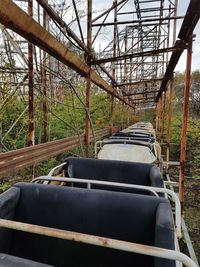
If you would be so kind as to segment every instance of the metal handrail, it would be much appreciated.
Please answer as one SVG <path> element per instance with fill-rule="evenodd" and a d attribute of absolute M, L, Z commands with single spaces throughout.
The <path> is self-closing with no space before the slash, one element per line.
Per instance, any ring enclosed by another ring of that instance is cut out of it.
<path fill-rule="evenodd" d="M 53 175 L 55 171 L 56 170 L 64 166 L 65 164 L 66 166 L 66 162 L 65 162 L 61 163 L 62 164 L 55 166 L 57 167 L 52 168 L 50 172 L 49 171 L 48 176 L 53 176 Z"/>
<path fill-rule="evenodd" d="M 36 234 L 46 236 L 79 242 L 87 244 L 95 245 L 100 247 L 116 249 L 117 250 L 124 251 L 162 258 L 166 259 L 179 261 L 183 263 L 186 267 L 198 267 L 189 257 L 182 253 L 173 250 L 165 249 L 157 247 L 144 245 L 141 244 L 124 241 L 103 237 L 92 235 L 75 232 L 64 230 L 47 227 L 14 221 L 2 219 L 0 219 L 0 227 Z"/>
<path fill-rule="evenodd" d="M 128 188 L 145 190 L 149 190 L 149 191 L 158 193 L 162 193 L 170 195 L 175 203 L 175 220 L 177 237 L 181 239 L 182 234 L 181 233 L 181 208 L 179 199 L 176 193 L 171 190 L 164 188 L 146 186 L 129 184 L 123 183 L 109 182 L 101 180 L 93 180 L 77 178 L 72 178 L 64 177 L 66 178 L 60 177 L 53 177 L 43 176 L 35 179 L 31 182 L 36 182 L 40 180 L 44 180 L 64 182 L 70 182 L 85 183 L 89 184 L 106 185 L 117 187 Z"/>
<path fill-rule="evenodd" d="M 60 177 L 52 177 L 42 176 L 44 177 L 39 177 L 32 180 L 32 183 L 40 181 L 48 181 L 65 182 L 82 183 L 86 183 L 88 189 L 91 189 L 91 184 L 96 184 L 95 182 L 99 182 L 95 180 L 90 180 L 79 178 L 72 178 L 64 177 L 66 178 Z M 125 186 L 120 183 L 116 183 L 112 182 L 111 185 L 110 182 L 100 183 L 104 181 L 99 181 L 101 182 L 97 184 L 103 185 L 109 185 L 116 187 L 121 187 L 134 188 L 129 184 L 126 185 L 128 186 Z M 150 188 L 148 187 L 143 191 L 148 191 L 154 195 L 154 196 L 159 197 L 159 195 L 154 191 Z M 91 181 L 93 182 L 90 182 Z"/>

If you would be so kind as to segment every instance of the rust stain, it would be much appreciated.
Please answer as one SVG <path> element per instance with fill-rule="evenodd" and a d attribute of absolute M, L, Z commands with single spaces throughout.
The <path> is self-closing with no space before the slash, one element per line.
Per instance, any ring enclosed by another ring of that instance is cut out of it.
<path fill-rule="evenodd" d="M 103 238 L 99 237 L 98 239 L 102 244 L 104 246 L 108 246 L 109 244 L 107 239 L 105 238 Z"/>

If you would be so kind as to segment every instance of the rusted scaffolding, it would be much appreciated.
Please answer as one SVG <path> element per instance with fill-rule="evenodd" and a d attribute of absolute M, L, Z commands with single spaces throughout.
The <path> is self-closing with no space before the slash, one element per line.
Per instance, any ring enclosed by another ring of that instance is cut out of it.
<path fill-rule="evenodd" d="M 112 3 L 104 3 L 103 11 L 96 10 L 97 0 L 62 1 L 48 0 L 14 0 L 0 0 L 0 21 L 1 25 L 0 48 L 0 87 L 5 88 L 9 83 L 10 91 L 0 105 L 0 111 L 4 108 L 7 102 L 14 96 L 16 92 L 20 90 L 22 101 L 28 90 L 28 105 L 24 108 L 29 110 L 28 145 L 34 145 L 34 98 L 37 93 L 41 98 L 41 132 L 40 141 L 47 142 L 48 120 L 50 109 L 49 103 L 59 101 L 62 96 L 64 84 L 68 82 L 77 96 L 76 88 L 80 81 L 86 80 L 85 103 L 82 103 L 85 111 L 85 153 L 88 157 L 88 152 L 91 134 L 92 122 L 90 114 L 90 100 L 91 90 L 100 88 L 106 92 L 110 101 L 111 112 L 110 117 L 110 128 L 112 133 L 115 113 L 115 105 L 120 101 L 122 105 L 122 113 L 127 112 L 133 114 L 142 108 L 156 108 L 156 129 L 163 144 L 165 137 L 165 127 L 167 131 L 167 161 L 170 161 L 170 129 L 172 113 L 173 95 L 173 76 L 176 65 L 184 50 L 188 49 L 187 69 L 183 115 L 183 125 L 181 142 L 180 197 L 183 203 L 184 187 L 184 172 L 186 157 L 186 135 L 187 131 L 188 95 L 190 83 L 191 47 L 193 31 L 199 19 L 200 4 L 198 0 L 190 0 L 186 15 L 177 13 L 178 0 L 116 0 Z M 167 88 L 170 87 L 169 108 L 168 118 L 166 115 Z M 182 23 L 178 36 L 176 28 L 177 20 Z M 122 114 L 121 124 L 122 128 L 125 124 Z M 3 137 L 1 132 L 1 146 L 3 146 Z M 167 117 L 169 122 L 164 123 Z M 57 94 L 60 98 L 56 99 Z"/>

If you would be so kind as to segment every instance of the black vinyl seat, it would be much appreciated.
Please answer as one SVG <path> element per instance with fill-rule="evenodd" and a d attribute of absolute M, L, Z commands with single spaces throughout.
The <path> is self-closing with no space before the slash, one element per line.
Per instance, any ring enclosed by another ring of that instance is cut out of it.
<path fill-rule="evenodd" d="M 120 136 L 112 136 L 108 138 L 112 140 L 113 139 L 127 140 L 140 141 L 149 143 L 153 144 L 155 141 L 155 139 L 153 138 L 148 137 L 136 136 L 132 137 L 126 136 L 128 137 L 124 136 L 126 137 Z"/>
<path fill-rule="evenodd" d="M 100 190 L 90 190 L 79 188 L 75 188 L 55 186 L 41 184 L 19 183 L 14 186 L 0 196 L 0 218 L 9 219 L 27 223 L 95 235 L 121 240 L 138 243 L 170 249 L 174 249 L 174 230 L 170 204 L 167 199 L 135 194 L 123 193 Z M 86 244 L 17 231 L 0 228 L 0 253 L 4 253 L 38 262 L 60 267 L 120 267 L 124 266 L 129 267 L 174 267 L 174 261 L 147 256 L 135 253 L 125 252 Z"/>
<path fill-rule="evenodd" d="M 65 176 L 68 177 L 87 179 L 96 180 L 101 180 L 109 182 L 125 183 L 129 184 L 149 186 L 158 187 L 163 187 L 163 178 L 159 168 L 153 164 L 143 163 L 128 162 L 122 161 L 108 160 L 98 159 L 80 158 L 70 157 L 65 160 L 66 161 L 65 170 Z M 92 185 L 93 188 L 114 190 L 121 191 L 115 187 L 108 186 Z M 138 190 L 134 189 L 123 189 L 123 191 L 131 192 L 135 192 L 147 194 L 147 191 Z M 82 187 L 86 187 L 86 184 L 78 184 L 75 186 Z"/>
<path fill-rule="evenodd" d="M 48 265 L 33 261 L 28 260 L 26 259 L 13 256 L 2 253 L 0 253 L 0 267 L 53 267 L 53 266 Z"/>
<path fill-rule="evenodd" d="M 155 138 L 152 135 L 152 134 L 145 133 L 141 132 L 143 133 L 139 133 L 123 132 L 118 132 L 114 133 L 111 137 L 112 138 L 130 138 L 132 140 L 137 140 L 147 142 L 153 143 L 155 142 Z"/>

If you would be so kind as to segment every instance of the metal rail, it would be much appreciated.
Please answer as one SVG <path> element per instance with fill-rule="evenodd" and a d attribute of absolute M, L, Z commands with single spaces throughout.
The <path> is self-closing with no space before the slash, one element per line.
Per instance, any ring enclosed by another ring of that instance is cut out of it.
<path fill-rule="evenodd" d="M 158 193 L 162 193 L 170 195 L 173 200 L 175 203 L 175 220 L 177 236 L 179 238 L 181 238 L 182 234 L 181 233 L 181 211 L 180 202 L 178 197 L 176 193 L 170 190 L 165 188 L 153 187 L 138 185 L 128 184 L 124 183 L 108 182 L 103 180 L 93 180 L 78 178 L 73 178 L 53 177 L 43 176 L 35 179 L 31 182 L 36 182 L 40 180 L 49 181 L 70 182 L 74 182 L 81 183 L 79 182 L 90 184 L 109 186 L 119 187 L 124 188 L 130 188 L 134 189 L 147 190 Z"/>
<path fill-rule="evenodd" d="M 181 261 L 185 266 L 190 267 L 198 267 L 190 258 L 182 253 L 176 251 L 150 246 L 124 241 L 103 237 L 86 234 L 80 233 L 64 230 L 47 227 L 36 225 L 19 222 L 4 219 L 0 219 L 0 227 L 36 234 L 46 236 L 77 242 L 94 245 L 101 247 L 116 249 L 122 251 L 124 251 L 162 258 L 173 260 Z"/>
<path fill-rule="evenodd" d="M 51 34 L 43 27 L 33 19 L 26 14 L 23 10 L 10 0 L 0 0 L 0 22 L 5 26 L 14 31 L 26 39 L 33 44 L 37 45 L 39 47 L 71 68 L 81 75 L 87 77 L 90 71 L 91 73 L 91 81 L 96 85 L 120 100 L 130 107 L 134 108 L 134 106 L 125 100 L 117 91 L 113 89 L 112 85 L 108 83 L 103 79 L 93 70 L 78 56 L 77 56 L 65 45 L 60 42 Z"/>
<path fill-rule="evenodd" d="M 135 188 L 133 184 L 133 186 L 129 184 L 116 183 L 112 182 L 108 182 L 100 181 L 100 184 L 99 182 L 94 180 L 90 180 L 79 178 L 68 178 L 48 177 L 49 178 L 43 177 L 39 177 L 37 178 L 36 178 L 32 181 L 33 183 L 36 182 L 43 180 L 44 181 L 56 181 L 78 183 L 86 183 L 88 189 L 91 189 L 91 184 L 109 185 L 116 187 L 131 188 Z M 144 189 L 144 191 L 148 191 L 154 195 L 154 196 L 159 197 L 159 195 L 153 190 L 149 187 L 148 187 Z M 60 165 L 59 166 L 60 168 Z M 93 182 L 90 182 L 91 181 Z M 95 183 L 96 182 L 98 183 Z"/>
<path fill-rule="evenodd" d="M 192 242 L 189 235 L 186 224 L 185 223 L 183 216 L 181 216 L 181 222 L 183 237 L 185 240 L 189 254 L 190 257 L 199 267 L 198 262 L 192 243 Z M 167 173 L 166 178 L 167 176 L 167 181 L 165 181 L 165 185 L 169 186 L 170 190 L 172 190 L 174 193 L 174 187 L 179 187 L 179 184 L 176 182 L 174 182 L 170 180 L 170 177 Z"/>
<path fill-rule="evenodd" d="M 12 174 L 24 168 L 31 166 L 36 163 L 43 161 L 49 158 L 70 150 L 74 148 L 79 145 L 80 141 L 84 143 L 84 135 L 79 136 L 75 136 L 69 137 L 62 139 L 41 144 L 29 147 L 18 149 L 17 150 L 3 153 L 0 153 L 0 177 L 4 177 Z M 109 128 L 95 131 L 95 139 L 99 139 L 108 135 L 109 135 Z M 91 136 L 91 141 L 93 141 L 93 136 Z"/>

